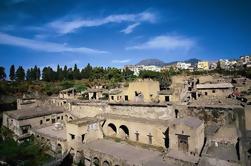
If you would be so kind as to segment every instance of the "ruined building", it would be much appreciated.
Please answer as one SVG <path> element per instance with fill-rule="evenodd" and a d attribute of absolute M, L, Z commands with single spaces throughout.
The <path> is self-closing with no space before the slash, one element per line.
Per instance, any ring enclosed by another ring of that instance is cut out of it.
<path fill-rule="evenodd" d="M 234 99 L 227 98 L 228 95 L 232 93 L 233 86 L 229 83 L 223 84 L 208 84 L 208 81 L 202 80 L 216 80 L 209 78 L 190 78 L 186 77 L 182 78 L 174 78 L 173 83 L 178 83 L 165 90 L 160 90 L 159 82 L 151 80 L 137 80 L 124 87 L 115 89 L 108 90 L 102 87 L 98 88 L 91 88 L 82 93 L 89 96 L 84 100 L 80 100 L 76 97 L 77 93 L 72 89 L 61 91 L 58 97 L 52 97 L 42 101 L 35 101 L 40 104 L 29 103 L 23 104 L 18 110 L 5 112 L 3 115 L 3 125 L 13 131 L 17 141 L 22 141 L 33 137 L 38 141 L 51 147 L 51 151 L 56 155 L 61 154 L 61 160 L 57 160 L 58 164 L 63 160 L 66 155 L 73 155 L 73 166 L 83 162 L 86 165 L 102 165 L 106 166 L 121 165 L 212 165 L 239 165 L 248 162 L 247 153 L 247 147 L 242 146 L 248 142 L 239 141 L 243 138 L 246 138 L 245 130 L 244 111 L 243 107 Z M 24 102 L 20 99 L 19 104 Z M 199 83 L 197 79 L 201 79 Z"/>

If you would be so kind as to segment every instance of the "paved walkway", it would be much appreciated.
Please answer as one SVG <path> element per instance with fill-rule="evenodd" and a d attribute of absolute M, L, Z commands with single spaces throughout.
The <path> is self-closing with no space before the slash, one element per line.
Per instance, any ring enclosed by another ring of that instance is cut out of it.
<path fill-rule="evenodd" d="M 173 166 L 178 165 L 172 160 L 164 161 L 160 152 L 156 151 L 149 150 L 141 148 L 126 144 L 127 143 L 118 143 L 108 140 L 103 140 L 98 140 L 90 142 L 84 145 L 83 144 L 83 148 L 89 148 L 99 152 L 114 156 L 115 157 L 122 160 L 126 160 L 129 165 L 144 165 L 151 166 L 155 165 L 156 166 Z"/>

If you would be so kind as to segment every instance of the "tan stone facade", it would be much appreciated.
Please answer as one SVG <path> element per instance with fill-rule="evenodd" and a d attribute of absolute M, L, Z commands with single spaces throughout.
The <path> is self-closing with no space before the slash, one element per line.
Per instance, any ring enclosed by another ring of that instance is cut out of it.
<path fill-rule="evenodd" d="M 147 160 L 148 165 L 164 165 L 168 163 L 174 165 L 193 165 L 198 163 L 202 157 L 200 155 L 207 143 L 220 140 L 224 140 L 224 138 L 219 138 L 225 131 L 219 129 L 226 125 L 233 125 L 228 128 L 235 129 L 234 123 L 237 117 L 231 107 L 220 109 L 225 106 L 222 99 L 221 106 L 215 105 L 210 98 L 209 104 L 204 104 L 201 101 L 203 97 L 195 100 L 199 103 L 182 101 L 181 99 L 190 95 L 193 90 L 197 93 L 203 93 L 205 96 L 205 90 L 211 90 L 212 83 L 205 87 L 206 83 L 214 77 L 201 77 L 200 82 L 203 86 L 199 86 L 189 91 L 190 84 L 189 81 L 199 79 L 194 77 L 177 78 L 172 81 L 177 85 L 173 85 L 167 90 L 161 92 L 158 81 L 148 80 L 139 80 L 129 83 L 128 87 L 124 87 L 120 89 L 116 89 L 109 94 L 109 99 L 105 101 L 98 100 L 82 100 L 62 98 L 48 98 L 44 103 L 37 107 L 31 106 L 30 109 L 13 111 L 3 113 L 3 125 L 12 130 L 17 136 L 21 137 L 27 133 L 34 135 L 36 139 L 40 141 L 44 144 L 48 144 L 54 152 L 60 152 L 63 156 L 70 153 L 74 155 L 74 160 L 75 164 L 81 160 L 84 160 L 86 165 L 98 163 L 101 165 L 109 164 L 110 165 L 147 165 L 142 161 L 137 161 L 136 155 L 139 159 L 142 153 L 149 158 L 140 158 L 140 160 Z M 226 95 L 227 91 L 212 93 L 208 92 L 206 96 L 221 96 Z M 231 142 L 231 146 L 238 141 L 232 141 L 237 138 L 237 133 Z M 232 87 L 228 86 L 223 88 L 230 91 Z M 156 157 L 153 160 L 149 159 L 152 154 Z M 206 127 L 210 129 L 211 133 L 205 130 Z M 220 91 L 222 87 L 217 87 L 216 89 Z M 163 158 L 168 162 L 165 164 Z M 205 142 L 206 138 L 210 141 Z M 210 106 L 210 101 L 213 106 Z"/>
<path fill-rule="evenodd" d="M 129 83 L 128 87 L 125 87 L 121 89 L 117 90 L 114 90 L 117 92 L 113 93 L 110 93 L 109 97 L 109 101 L 112 102 L 139 102 L 137 103 L 144 102 L 152 102 L 156 103 L 161 102 L 170 102 L 172 98 L 170 93 L 166 94 L 159 94 L 160 90 L 160 85 L 158 81 L 156 81 L 149 79 L 142 79 L 144 80 L 139 79 L 135 81 Z"/>

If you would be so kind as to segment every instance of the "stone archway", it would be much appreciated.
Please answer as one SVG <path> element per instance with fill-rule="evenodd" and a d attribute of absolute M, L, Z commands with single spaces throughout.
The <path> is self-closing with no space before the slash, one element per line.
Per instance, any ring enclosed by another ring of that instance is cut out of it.
<path fill-rule="evenodd" d="M 177 109 L 175 109 L 175 118 L 178 118 L 179 116 L 179 110 Z"/>
<path fill-rule="evenodd" d="M 106 159 L 103 163 L 103 166 L 110 166 L 110 164 Z"/>
<path fill-rule="evenodd" d="M 123 139 L 128 139 L 129 137 L 129 130 L 127 126 L 123 125 L 122 124 L 119 128 L 119 137 Z"/>
<path fill-rule="evenodd" d="M 112 136 L 116 136 L 117 132 L 117 128 L 116 127 L 113 123 L 109 123 L 107 127 L 107 135 Z"/>
<path fill-rule="evenodd" d="M 167 148 L 168 150 L 169 146 L 169 129 L 168 127 L 165 131 L 164 133 L 163 131 L 164 136 L 164 140 L 165 148 Z"/>
<path fill-rule="evenodd" d="M 62 146 L 59 142 L 57 145 L 56 151 L 57 149 L 57 153 L 62 153 Z"/>
<path fill-rule="evenodd" d="M 100 166 L 100 160 L 96 157 L 94 157 L 92 163 L 94 166 Z"/>

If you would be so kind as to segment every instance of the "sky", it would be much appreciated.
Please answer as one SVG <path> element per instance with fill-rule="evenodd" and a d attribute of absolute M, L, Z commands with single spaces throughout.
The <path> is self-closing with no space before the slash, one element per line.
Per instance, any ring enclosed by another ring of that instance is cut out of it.
<path fill-rule="evenodd" d="M 4 66 L 7 71 L 12 63 L 17 66 L 22 65 L 25 69 L 37 65 L 40 67 L 50 66 L 54 68 L 58 65 L 62 65 L 72 66 L 76 64 L 81 68 L 85 66 L 89 63 L 94 66 L 106 66 L 122 67 L 127 64 L 135 64 L 141 60 L 150 58 L 159 59 L 166 62 L 196 58 L 203 60 L 208 60 L 227 59 L 237 58 L 241 55 L 251 54 L 251 0 L 245 0 L 136 0 L 44 0 L 0 0 L 0 66 Z"/>

